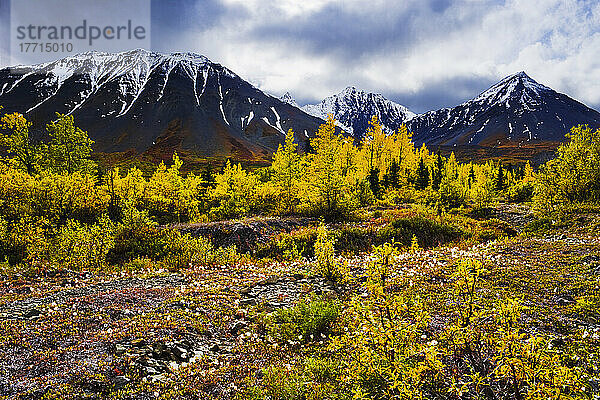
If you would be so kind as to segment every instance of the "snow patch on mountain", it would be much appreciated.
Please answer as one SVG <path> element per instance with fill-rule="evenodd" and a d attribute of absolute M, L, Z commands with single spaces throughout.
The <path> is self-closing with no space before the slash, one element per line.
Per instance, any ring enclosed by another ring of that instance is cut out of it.
<path fill-rule="evenodd" d="M 338 125 L 345 131 L 356 136 L 363 135 L 368 127 L 368 123 L 373 115 L 377 116 L 384 130 L 390 133 L 397 130 L 402 124 L 414 118 L 416 114 L 401 105 L 384 98 L 381 94 L 370 93 L 359 90 L 351 86 L 339 93 L 326 98 L 318 104 L 309 104 L 300 109 L 311 115 L 325 119 L 331 114 Z"/>

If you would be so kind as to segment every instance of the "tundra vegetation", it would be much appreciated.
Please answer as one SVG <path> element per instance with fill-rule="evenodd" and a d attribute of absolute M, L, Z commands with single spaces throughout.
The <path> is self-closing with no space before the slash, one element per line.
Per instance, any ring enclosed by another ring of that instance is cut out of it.
<path fill-rule="evenodd" d="M 183 161 L 175 153 L 170 164 L 160 163 L 150 175 L 137 168 L 102 168 L 90 159 L 93 143 L 71 116 L 59 115 L 43 129 L 44 140 L 34 140 L 32 124 L 19 114 L 2 114 L 0 129 L 0 398 L 73 399 L 87 398 L 136 399 L 599 399 L 600 395 L 600 243 L 598 209 L 600 194 L 600 130 L 574 126 L 552 160 L 535 171 L 529 163 L 514 166 L 500 161 L 466 162 L 414 145 L 405 126 L 393 133 L 385 132 L 374 116 L 360 144 L 335 132 L 335 121 L 327 119 L 310 142 L 310 152 L 299 154 L 294 132 L 288 131 L 270 166 L 250 171 L 231 161 L 198 174 L 182 172 Z M 269 226 L 250 239 L 238 227 Z"/>

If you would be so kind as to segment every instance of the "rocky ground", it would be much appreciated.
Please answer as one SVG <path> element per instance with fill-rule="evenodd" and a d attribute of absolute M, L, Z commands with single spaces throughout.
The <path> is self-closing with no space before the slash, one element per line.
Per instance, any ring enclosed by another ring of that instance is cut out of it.
<path fill-rule="evenodd" d="M 0 399 L 81 398 L 124 398 L 147 399 L 186 396 L 190 398 L 231 398 L 248 375 L 257 374 L 272 361 L 294 356 L 295 349 L 280 349 L 266 342 L 257 316 L 291 306 L 304 296 L 315 295 L 343 298 L 350 292 L 361 290 L 360 278 L 350 286 L 339 286 L 308 274 L 308 260 L 291 262 L 250 262 L 211 268 L 194 268 L 176 273 L 158 270 L 135 274 L 104 275 L 64 271 L 59 274 L 31 278 L 5 277 L 0 280 Z M 600 235 L 596 233 L 576 233 L 566 230 L 533 237 L 520 236 L 511 240 L 481 244 L 465 248 L 448 246 L 414 253 L 403 253 L 398 257 L 399 273 L 426 277 L 433 290 L 448 282 L 445 268 L 461 258 L 470 257 L 481 259 L 492 271 L 488 278 L 498 288 L 524 293 L 525 303 L 534 305 L 537 311 L 528 315 L 536 329 L 548 331 L 560 338 L 572 329 L 588 329 L 591 335 L 600 333 L 600 315 L 579 315 L 573 307 L 582 292 L 581 267 L 586 271 L 585 286 L 600 278 Z M 499 216 L 520 230 L 529 219 L 527 210 L 506 206 L 498 210 Z M 363 254 L 347 259 L 348 265 L 358 278 L 370 255 Z"/>

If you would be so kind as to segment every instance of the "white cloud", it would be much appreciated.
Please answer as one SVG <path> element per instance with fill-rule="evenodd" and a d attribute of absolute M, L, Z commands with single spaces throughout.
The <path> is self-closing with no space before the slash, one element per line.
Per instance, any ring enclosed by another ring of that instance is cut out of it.
<path fill-rule="evenodd" d="M 558 0 L 415 0 L 399 1 L 371 0 L 365 5 L 364 0 L 220 0 L 221 14 L 210 20 L 211 16 L 200 13 L 196 18 L 205 18 L 211 24 L 182 33 L 177 32 L 177 40 L 162 44 L 161 50 L 193 50 L 227 66 L 265 91 L 278 95 L 288 91 L 301 100 L 314 101 L 352 85 L 387 95 L 418 96 L 434 87 L 446 90 L 445 98 L 467 99 L 486 87 L 452 87 L 454 81 L 492 82 L 512 73 L 523 70 L 540 82 L 593 106 L 600 106 L 600 65 L 597 60 L 600 47 L 600 3 L 596 1 Z M 198 8 L 202 9 L 203 1 L 198 0 Z"/>

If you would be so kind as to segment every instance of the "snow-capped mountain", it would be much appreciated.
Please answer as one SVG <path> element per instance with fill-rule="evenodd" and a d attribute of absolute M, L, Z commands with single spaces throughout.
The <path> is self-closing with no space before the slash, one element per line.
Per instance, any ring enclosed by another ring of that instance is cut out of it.
<path fill-rule="evenodd" d="M 119 53 L 88 52 L 45 64 L 0 69 L 0 104 L 4 107 L 3 112 L 21 112 L 40 127 L 55 117 L 56 112 L 74 115 L 78 125 L 87 130 L 95 143 L 95 150 L 107 152 L 131 150 L 160 154 L 175 150 L 189 150 L 201 156 L 234 156 L 238 158 L 259 158 L 270 155 L 284 139 L 285 133 L 289 128 L 294 129 L 301 147 L 305 144 L 307 137 L 314 134 L 323 121 L 260 91 L 230 70 L 198 54 L 188 53 L 162 54 L 141 50 Z"/>
<path fill-rule="evenodd" d="M 589 124 L 592 128 L 600 127 L 600 113 L 567 96 L 538 83 L 524 72 L 520 72 L 505 78 L 476 97 L 453 108 L 446 108 L 421 114 L 408 121 L 407 126 L 415 134 L 413 138 L 417 143 L 425 143 L 431 145 L 476 145 L 489 146 L 508 141 L 516 144 L 533 141 L 563 141 L 565 133 L 573 126 L 580 124 Z"/>
<path fill-rule="evenodd" d="M 300 108 L 300 107 L 293 96 L 288 92 L 287 91 L 284 95 L 279 98 L 281 101 L 291 105 L 295 107 Z"/>
<path fill-rule="evenodd" d="M 318 104 L 305 106 L 301 109 L 307 113 L 325 120 L 329 114 L 333 115 L 339 126 L 346 132 L 358 138 L 362 137 L 368 128 L 368 124 L 374 114 L 377 116 L 384 129 L 389 132 L 395 131 L 403 124 L 415 116 L 415 114 L 403 106 L 386 99 L 381 94 L 369 93 L 358 90 L 354 87 L 348 87 L 340 93 L 326 98 Z"/>

